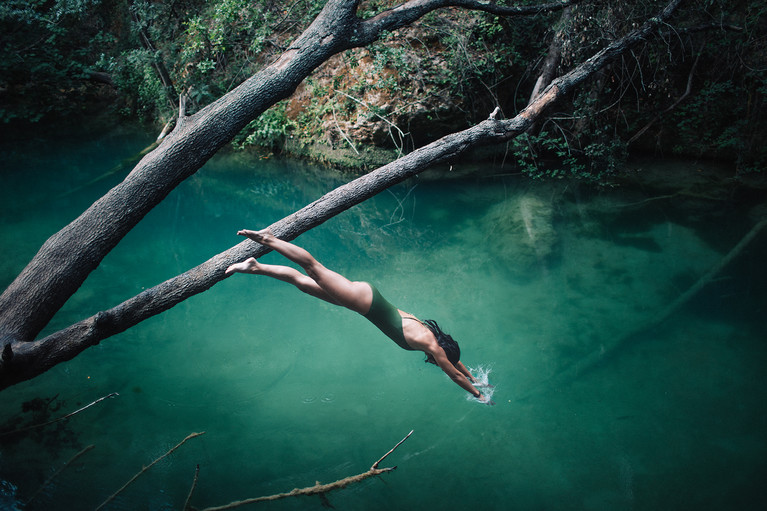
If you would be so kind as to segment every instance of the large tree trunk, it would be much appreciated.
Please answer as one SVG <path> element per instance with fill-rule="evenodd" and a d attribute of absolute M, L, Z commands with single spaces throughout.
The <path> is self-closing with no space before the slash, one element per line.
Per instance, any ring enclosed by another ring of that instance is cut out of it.
<path fill-rule="evenodd" d="M 547 87 L 556 76 L 556 71 L 561 59 L 562 51 L 565 40 L 566 32 L 571 28 L 569 27 L 572 17 L 572 7 L 568 7 L 563 10 L 556 30 L 551 41 L 542 65 L 540 73 L 537 79 L 530 97 L 528 104 L 532 103 L 537 96 Z"/>
<path fill-rule="evenodd" d="M 38 375 L 101 341 L 173 306 L 221 281 L 228 264 L 265 252 L 262 246 L 246 241 L 191 270 L 150 289 L 121 304 L 35 342 L 35 337 L 104 257 L 137 222 L 183 180 L 191 175 L 248 123 L 274 103 L 290 95 L 303 78 L 333 54 L 349 48 L 369 44 L 385 30 L 394 30 L 437 8 L 451 5 L 503 14 L 519 14 L 535 8 L 509 8 L 467 0 L 413 0 L 365 21 L 356 18 L 357 0 L 330 0 L 318 17 L 278 60 L 202 111 L 187 117 L 182 104 L 177 128 L 121 182 L 64 229 L 52 236 L 0 298 L 0 343 L 4 347 L 0 364 L 0 389 Z M 622 39 L 610 45 L 566 75 L 554 81 L 530 105 L 512 120 L 489 119 L 471 128 L 443 138 L 339 188 L 271 226 L 277 236 L 290 240 L 358 203 L 436 163 L 448 161 L 477 145 L 504 142 L 523 132 L 551 105 L 609 62 L 646 39 L 669 18 L 682 0 L 672 0 L 661 13 Z M 548 10 L 569 4 L 559 2 L 545 6 Z"/>

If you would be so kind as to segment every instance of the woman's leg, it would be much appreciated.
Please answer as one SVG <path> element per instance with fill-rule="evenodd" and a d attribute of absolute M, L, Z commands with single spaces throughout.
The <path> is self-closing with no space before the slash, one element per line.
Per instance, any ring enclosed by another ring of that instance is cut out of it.
<path fill-rule="evenodd" d="M 300 266 L 304 269 L 309 277 L 332 299 L 332 303 L 336 303 L 362 314 L 366 314 L 369 310 L 372 302 L 372 288 L 364 282 L 351 282 L 343 276 L 325 267 L 320 263 L 305 249 L 275 237 L 268 228 L 260 231 L 240 230 L 237 234 L 245 236 L 274 250 Z"/>
<path fill-rule="evenodd" d="M 301 291 L 314 297 L 319 298 L 335 305 L 340 305 L 330 296 L 312 279 L 293 268 L 279 265 L 269 265 L 260 263 L 254 258 L 250 258 L 242 262 L 234 264 L 228 267 L 225 274 L 228 276 L 236 272 L 241 273 L 255 274 L 268 276 L 293 285 Z"/>

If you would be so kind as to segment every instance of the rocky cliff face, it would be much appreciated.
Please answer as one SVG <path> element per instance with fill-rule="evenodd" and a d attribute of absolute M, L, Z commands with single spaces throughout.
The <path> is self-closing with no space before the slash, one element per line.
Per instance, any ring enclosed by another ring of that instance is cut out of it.
<path fill-rule="evenodd" d="M 472 103 L 465 98 L 472 81 L 465 81 L 467 59 L 481 58 L 466 40 L 471 37 L 474 14 L 465 14 L 440 21 L 439 28 L 423 23 L 401 30 L 370 47 L 351 51 L 331 58 L 302 84 L 286 105 L 285 115 L 294 128 L 286 145 L 287 151 L 338 165 L 354 167 L 376 165 L 469 125 L 480 102 Z M 458 33 L 464 40 L 464 55 L 457 55 L 454 48 L 447 48 L 444 39 L 454 46 Z M 483 108 L 484 117 L 493 109 L 489 101 Z"/>

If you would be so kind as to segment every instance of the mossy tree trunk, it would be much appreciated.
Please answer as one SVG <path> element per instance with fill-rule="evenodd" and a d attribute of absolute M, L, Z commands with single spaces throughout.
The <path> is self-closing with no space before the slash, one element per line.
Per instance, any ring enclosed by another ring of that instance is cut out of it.
<path fill-rule="evenodd" d="M 386 31 L 395 30 L 438 8 L 453 6 L 481 10 L 500 15 L 521 15 L 562 8 L 574 2 L 556 2 L 540 6 L 506 7 L 470 0 L 411 0 L 364 21 L 357 16 L 358 0 L 329 0 L 317 18 L 280 58 L 224 96 L 193 115 L 186 115 L 182 100 L 177 125 L 155 150 L 142 159 L 127 177 L 63 229 L 49 238 L 24 270 L 0 297 L 0 343 L 3 347 L 0 363 L 0 389 L 36 376 L 105 339 L 206 290 L 224 278 L 224 269 L 234 262 L 263 253 L 263 246 L 247 241 L 174 278 L 145 291 L 123 303 L 39 340 L 36 336 L 116 244 L 156 205 L 199 168 L 251 121 L 275 103 L 291 95 L 301 81 L 329 57 L 344 50 L 369 44 Z M 473 127 L 438 140 L 337 189 L 271 226 L 277 236 L 291 239 L 389 187 L 437 163 L 447 161 L 478 145 L 504 142 L 527 130 L 542 115 L 547 107 L 562 98 L 604 66 L 648 38 L 669 19 L 682 0 L 673 0 L 656 16 L 621 39 L 608 46 L 569 73 L 553 81 L 527 108 L 508 121 L 492 117 Z"/>

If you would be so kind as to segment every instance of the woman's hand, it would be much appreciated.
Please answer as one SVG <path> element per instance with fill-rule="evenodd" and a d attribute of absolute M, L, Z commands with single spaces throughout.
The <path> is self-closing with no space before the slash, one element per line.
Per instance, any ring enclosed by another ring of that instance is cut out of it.
<path fill-rule="evenodd" d="M 495 404 L 489 397 L 482 394 L 481 393 L 477 400 L 484 404 L 491 406 L 495 405 Z"/>

